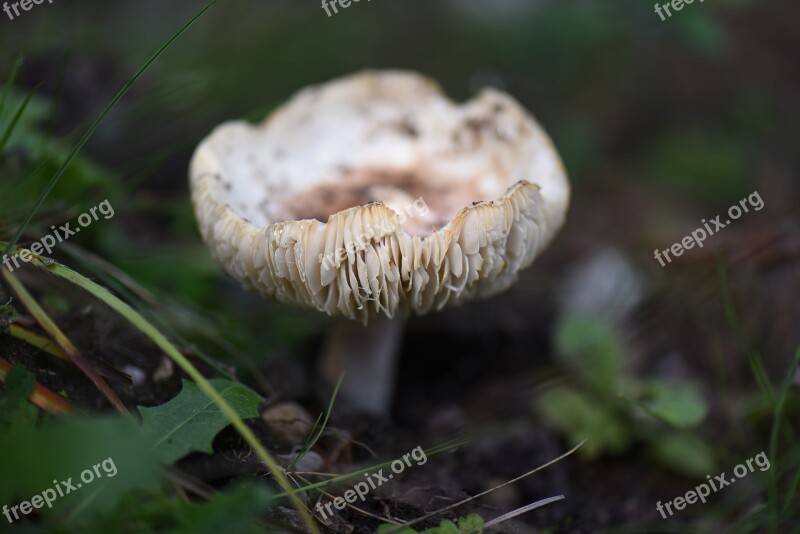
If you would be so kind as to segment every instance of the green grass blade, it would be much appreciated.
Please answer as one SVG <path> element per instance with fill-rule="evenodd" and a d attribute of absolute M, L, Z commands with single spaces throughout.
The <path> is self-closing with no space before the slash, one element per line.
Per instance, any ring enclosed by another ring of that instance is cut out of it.
<path fill-rule="evenodd" d="M 19 69 L 23 63 L 23 59 L 20 54 L 11 69 L 10 73 L 3 90 L 2 96 L 0 96 L 0 116 L 2 116 L 10 89 L 13 85 L 17 75 Z"/>
<path fill-rule="evenodd" d="M 60 347 L 49 339 L 28 330 L 16 324 L 11 324 L 9 328 L 9 335 L 34 347 L 41 351 L 68 362 L 69 358 Z"/>
<path fill-rule="evenodd" d="M 69 60 L 69 50 L 64 52 L 64 53 L 59 73 L 58 81 L 55 90 L 47 126 L 47 134 L 43 141 L 45 145 L 51 141 L 53 132 L 58 114 L 63 88 L 64 82 L 66 75 L 67 67 Z"/>
<path fill-rule="evenodd" d="M 728 282 L 727 272 L 721 260 L 718 260 L 718 273 L 720 281 L 720 289 L 725 315 L 734 337 L 742 353 L 746 355 L 752 373 L 759 388 L 767 397 L 772 402 L 775 397 L 775 393 L 771 383 L 766 373 L 761 356 L 758 352 L 749 348 L 743 336 L 743 329 L 740 323 L 733 300 Z"/>
<path fill-rule="evenodd" d="M 345 374 L 344 371 L 340 376 L 335 387 L 321 426 L 318 432 L 314 436 L 314 429 L 312 429 L 309 439 L 304 446 L 301 451 L 289 465 L 287 469 L 292 469 L 296 463 L 312 449 L 324 432 L 334 405 L 339 390 L 344 378 Z"/>
<path fill-rule="evenodd" d="M 789 486 L 789 490 L 787 493 L 786 501 L 781 511 L 781 517 L 788 517 L 790 514 L 792 502 L 796 497 L 798 495 L 798 491 L 800 487 L 800 462 L 798 462 L 797 470 L 793 479 Z"/>
<path fill-rule="evenodd" d="M 3 154 L 6 145 L 18 122 L 22 116 L 30 101 L 39 86 L 37 86 L 29 92 L 20 106 L 12 119 L 9 123 L 3 135 L 2 139 L 0 139 L 0 154 Z"/>
<path fill-rule="evenodd" d="M 781 387 L 778 397 L 773 415 L 773 421 L 770 438 L 769 451 L 769 457 L 772 461 L 777 462 L 777 446 L 784 406 L 797 368 L 800 363 L 800 347 L 797 348 L 793 362 L 789 369 L 788 374 Z M 778 471 L 777 466 L 770 475 L 769 497 L 771 528 L 773 532 L 777 530 L 777 516 L 778 498 L 777 493 Z M 785 507 L 789 506 L 794 494 L 790 492 Z"/>

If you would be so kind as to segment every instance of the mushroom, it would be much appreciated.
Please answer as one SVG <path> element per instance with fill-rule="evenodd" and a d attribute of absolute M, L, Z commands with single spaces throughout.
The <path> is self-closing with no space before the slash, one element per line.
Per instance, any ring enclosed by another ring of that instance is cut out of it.
<path fill-rule="evenodd" d="M 322 372 L 330 383 L 346 368 L 341 394 L 361 410 L 385 414 L 390 403 L 403 318 L 498 294 L 510 287 L 549 243 L 564 221 L 570 190 L 565 171 L 550 138 L 518 102 L 500 91 L 488 89 L 461 106 L 445 98 L 436 84 L 416 73 L 399 71 L 367 71 L 301 90 L 258 126 L 238 121 L 221 124 L 196 148 L 190 167 L 191 196 L 202 237 L 221 266 L 245 287 L 267 297 L 294 306 L 313 308 L 341 319 L 323 354 Z"/>

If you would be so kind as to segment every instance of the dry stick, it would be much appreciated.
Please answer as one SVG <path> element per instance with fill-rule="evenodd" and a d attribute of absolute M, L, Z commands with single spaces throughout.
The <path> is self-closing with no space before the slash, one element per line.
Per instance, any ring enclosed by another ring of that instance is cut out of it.
<path fill-rule="evenodd" d="M 495 487 L 463 500 L 454 504 L 430 513 L 416 519 L 407 522 L 398 527 L 387 530 L 382 534 L 391 534 L 397 532 L 402 528 L 406 528 L 435 516 L 456 508 L 505 486 L 515 483 L 569 456 L 579 449 L 587 440 L 583 441 L 567 452 L 556 458 L 524 474 Z"/>
<path fill-rule="evenodd" d="M 70 415 L 76 412 L 74 408 L 64 399 L 50 390 L 41 385 L 36 382 L 34 391 L 29 400 L 38 407 L 54 415 Z M 13 368 L 12 364 L 0 356 L 0 381 L 4 382 L 8 373 Z"/>
<path fill-rule="evenodd" d="M 3 275 L 6 281 L 45 331 L 52 337 L 70 359 L 95 385 L 106 397 L 113 406 L 122 414 L 129 415 L 129 411 L 115 393 L 90 362 L 82 356 L 78 350 L 46 313 L 15 275 L 3 269 Z"/>

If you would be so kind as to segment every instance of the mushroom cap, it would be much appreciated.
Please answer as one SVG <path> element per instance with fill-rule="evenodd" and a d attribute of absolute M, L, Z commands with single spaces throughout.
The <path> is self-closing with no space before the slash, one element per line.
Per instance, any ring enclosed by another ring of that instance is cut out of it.
<path fill-rule="evenodd" d="M 563 223 L 570 193 L 566 172 L 549 137 L 519 103 L 499 90 L 487 89 L 462 106 L 445 98 L 435 83 L 415 73 L 398 71 L 367 71 L 302 90 L 257 126 L 242 121 L 223 123 L 200 143 L 191 161 L 190 176 L 193 203 L 201 234 L 221 267 L 247 288 L 290 305 L 313 308 L 366 323 L 372 314 L 423 313 L 505 291 L 549 243 Z"/>

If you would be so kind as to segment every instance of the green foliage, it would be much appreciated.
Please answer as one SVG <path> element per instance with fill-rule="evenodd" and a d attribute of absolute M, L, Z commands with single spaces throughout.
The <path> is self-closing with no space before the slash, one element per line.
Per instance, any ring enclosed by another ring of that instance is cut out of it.
<path fill-rule="evenodd" d="M 643 402 L 649 412 L 672 426 L 680 428 L 690 428 L 699 424 L 705 418 L 707 411 L 706 405 L 695 387 L 686 385 L 674 385 L 658 381 L 651 381 L 646 384 L 648 399 Z"/>
<path fill-rule="evenodd" d="M 263 533 L 264 529 L 256 523 L 258 516 L 270 506 L 271 493 L 265 486 L 256 484 L 243 484 L 224 493 L 214 494 L 208 501 L 201 503 L 188 503 L 176 496 L 167 496 L 162 493 L 152 493 L 127 497 L 122 500 L 117 508 L 100 517 L 90 525 L 84 526 L 84 532 L 101 534 L 117 531 L 120 525 L 137 525 L 137 532 L 162 532 L 168 529 L 173 534 L 189 533 L 214 534 L 221 532 L 254 533 Z"/>
<path fill-rule="evenodd" d="M 712 201 L 733 202 L 752 192 L 751 185 L 753 162 L 752 148 L 747 139 L 736 132 L 716 130 L 700 130 L 689 129 L 672 131 L 664 134 L 657 139 L 649 152 L 645 166 L 645 172 L 665 188 L 702 197 Z"/>
<path fill-rule="evenodd" d="M 409 527 L 397 531 L 397 534 L 416 534 L 419 532 L 422 534 L 482 534 L 484 526 L 484 521 L 478 514 L 472 514 L 458 520 L 457 524 L 449 520 L 443 520 L 438 526 L 422 531 L 417 531 Z M 387 524 L 378 528 L 377 533 L 387 532 L 397 528 L 395 525 Z"/>
<path fill-rule="evenodd" d="M 619 452 L 629 445 L 630 437 L 628 427 L 623 419 L 618 417 L 617 410 L 602 403 L 598 403 L 591 397 L 571 388 L 557 388 L 544 393 L 539 402 L 540 411 L 552 424 L 567 434 L 574 445 L 587 438 L 586 444 L 579 450 L 587 457 L 595 457 L 605 452 Z"/>
<path fill-rule="evenodd" d="M 240 487 L 221 495 L 217 495 L 209 501 L 200 505 L 187 505 L 182 503 L 182 513 L 173 532 L 177 534 L 185 534 L 204 533 L 213 534 L 226 531 L 235 532 L 264 532 L 255 522 L 256 517 L 270 505 L 271 494 L 263 485 L 249 484 Z"/>
<path fill-rule="evenodd" d="M 0 394 L 0 427 L 3 431 L 24 426 L 33 426 L 37 420 L 38 409 L 28 401 L 35 389 L 35 377 L 22 366 L 15 366 L 7 374 L 3 390 Z"/>
<path fill-rule="evenodd" d="M 160 461 L 170 464 L 192 452 L 213 452 L 212 445 L 214 437 L 231 422 L 215 403 L 193 383 L 184 380 L 182 392 L 169 402 L 155 408 L 140 408 L 143 431 L 152 437 L 155 443 L 155 454 Z M 209 381 L 225 400 L 229 402 L 240 418 L 249 418 L 258 416 L 259 396 L 243 385 L 223 379 L 216 379 Z"/>
<path fill-rule="evenodd" d="M 52 103 L 43 98 L 35 97 L 31 98 L 17 122 L 13 124 L 14 112 L 23 105 L 25 96 L 12 88 L 9 93 L 5 111 L 0 117 L 0 132 L 5 132 L 7 128 L 12 127 L 0 166 L 5 176 L 0 185 L 0 209 L 4 216 L 21 218 L 19 210 L 30 206 L 63 161 L 68 157 L 71 145 L 68 141 L 51 137 L 45 130 Z M 89 198 L 116 196 L 119 190 L 116 177 L 87 158 L 77 156 L 65 172 L 63 182 L 55 188 L 51 198 L 73 205 L 83 206 Z"/>
<path fill-rule="evenodd" d="M 210 306 L 217 300 L 215 282 L 220 273 L 219 269 L 208 252 L 207 248 L 200 242 L 170 245 L 163 248 L 152 246 L 146 255 L 131 255 L 130 251 L 136 249 L 137 241 L 124 233 L 117 225 L 104 229 L 98 240 L 98 244 L 113 261 L 114 266 L 129 274 L 145 287 L 168 287 L 170 297 L 178 300 Z M 176 265 L 180 265 L 179 276 L 176 276 Z"/>
<path fill-rule="evenodd" d="M 653 442 L 649 452 L 655 460 L 677 472 L 689 477 L 696 477 L 712 473 L 715 467 L 714 455 L 708 444 L 694 434 L 682 433 L 674 433 L 672 434 L 661 434 L 659 439 Z"/>
<path fill-rule="evenodd" d="M 174 534 L 215 534 L 219 532 L 234 532 L 246 534 L 265 533 L 264 527 L 259 524 L 259 516 L 273 505 L 271 491 L 262 484 L 246 483 L 228 489 L 225 493 L 215 493 L 205 502 L 187 502 L 179 496 L 165 493 L 165 486 L 150 485 L 146 488 L 137 488 L 133 491 L 120 492 L 115 506 L 99 509 L 92 513 L 85 513 L 74 519 L 68 516 L 75 510 L 70 508 L 71 504 L 60 499 L 53 504 L 53 511 L 45 519 L 41 527 L 25 524 L 15 525 L 15 531 L 57 534 L 80 531 L 89 534 L 104 534 L 108 532 L 119 532 L 122 525 L 135 526 L 135 532 L 170 532 Z"/>
<path fill-rule="evenodd" d="M 579 375 L 584 382 L 594 388 L 599 394 L 614 394 L 619 386 L 618 380 L 621 376 L 622 348 L 613 329 L 607 323 L 588 317 L 575 316 L 570 318 L 562 323 L 556 334 L 556 345 L 564 362 Z"/>
<path fill-rule="evenodd" d="M 695 384 L 673 384 L 657 380 L 644 380 L 629 376 L 624 371 L 625 351 L 613 328 L 605 321 L 592 317 L 573 316 L 566 319 L 559 325 L 555 338 L 557 353 L 563 364 L 573 370 L 578 379 L 576 385 L 559 387 L 543 392 L 537 403 L 538 410 L 548 422 L 565 433 L 573 444 L 588 440 L 579 452 L 590 459 L 606 453 L 621 453 L 636 441 L 646 443 L 650 455 L 666 467 L 688 475 L 702 476 L 710 472 L 714 465 L 712 453 L 703 440 L 691 433 L 706 417 L 707 408 Z"/>
<path fill-rule="evenodd" d="M 121 496 L 133 490 L 155 487 L 159 470 L 154 456 L 151 452 L 152 442 L 143 436 L 133 421 L 116 417 L 96 417 L 92 419 L 69 419 L 42 426 L 15 427 L 0 433 L 0 455 L 3 459 L 3 473 L 0 479 L 0 503 L 19 503 L 56 486 L 55 481 L 65 481 L 71 478 L 77 489 L 57 499 L 50 508 L 41 508 L 38 512 L 58 522 L 69 521 L 76 517 L 89 517 L 98 512 L 114 507 Z M 101 470 L 103 477 L 95 477 L 92 482 L 79 487 L 82 472 L 111 458 L 108 472 Z M 112 474 L 112 463 L 116 472 Z"/>

